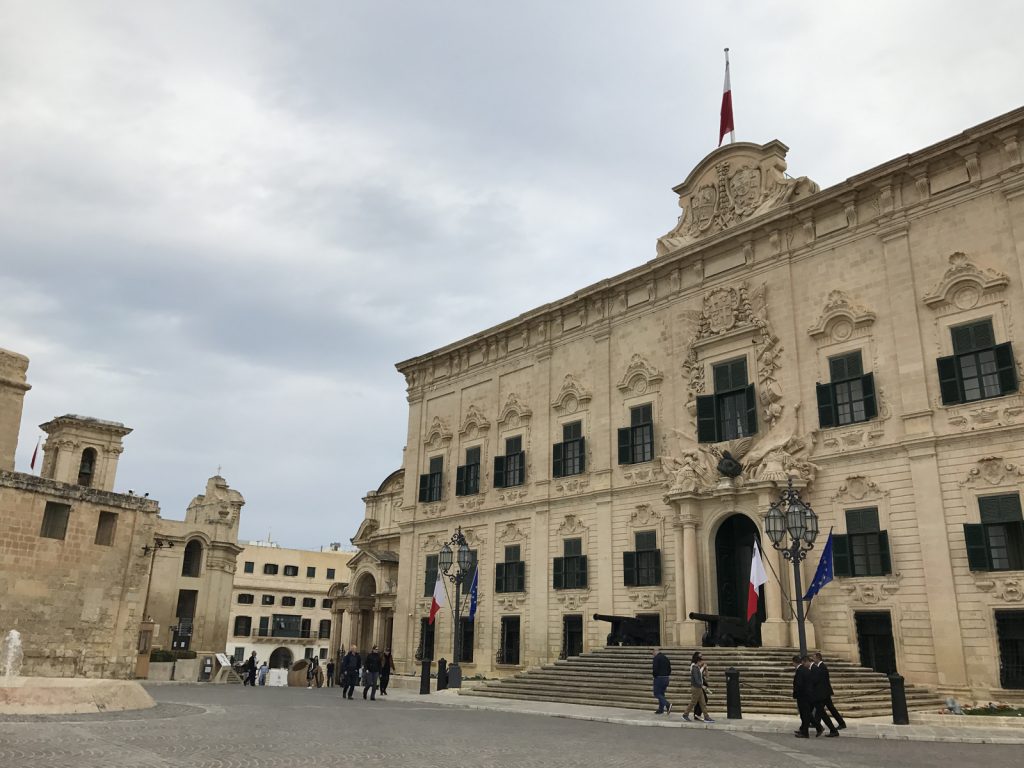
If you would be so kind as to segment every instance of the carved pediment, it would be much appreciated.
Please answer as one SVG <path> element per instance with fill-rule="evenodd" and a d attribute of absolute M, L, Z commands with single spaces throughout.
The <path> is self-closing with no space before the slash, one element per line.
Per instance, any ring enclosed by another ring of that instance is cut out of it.
<path fill-rule="evenodd" d="M 490 429 L 490 422 L 475 405 L 470 405 L 459 431 L 460 436 L 472 438 L 479 434 L 484 434 Z"/>
<path fill-rule="evenodd" d="M 581 410 L 586 410 L 592 398 L 591 393 L 583 389 L 572 374 L 567 374 L 558 395 L 551 405 L 559 415 L 571 414 Z"/>
<path fill-rule="evenodd" d="M 439 417 L 435 416 L 425 436 L 424 443 L 434 449 L 442 447 L 450 443 L 452 437 L 452 433 L 446 422 Z"/>
<path fill-rule="evenodd" d="M 985 294 L 1001 290 L 1009 284 L 1008 276 L 992 269 L 977 267 L 963 252 L 955 252 L 949 258 L 950 266 L 942 278 L 923 298 L 924 303 L 934 309 L 950 306 L 954 306 L 960 309 L 969 309 L 976 305 Z"/>
<path fill-rule="evenodd" d="M 884 490 L 871 480 L 862 475 L 847 476 L 845 481 L 831 498 L 835 501 L 854 503 L 877 501 L 888 495 L 888 491 Z"/>
<path fill-rule="evenodd" d="M 576 515 L 572 514 L 567 514 L 558 529 L 558 533 L 563 536 L 570 535 L 581 534 L 589 529 L 582 523 Z"/>
<path fill-rule="evenodd" d="M 875 313 L 856 303 L 843 290 L 833 290 L 828 295 L 822 312 L 814 326 L 808 329 L 808 334 L 817 340 L 829 339 L 839 341 L 849 338 L 855 330 L 872 325 L 876 318 Z"/>
<path fill-rule="evenodd" d="M 510 393 L 499 417 L 498 424 L 500 429 L 513 428 L 528 425 L 532 411 L 519 401 L 518 396 L 514 393 Z"/>
<path fill-rule="evenodd" d="M 510 522 L 503 525 L 497 535 L 497 540 L 501 542 L 513 543 L 527 539 L 527 533 L 522 530 L 516 522 Z"/>
<path fill-rule="evenodd" d="M 818 191 L 818 185 L 804 177 L 793 179 L 786 176 L 785 158 L 788 148 L 780 142 L 773 141 L 763 145 L 746 142 L 730 144 L 709 154 L 674 191 L 679 195 L 679 203 L 682 213 L 675 228 L 657 241 L 658 255 L 665 255 L 683 246 L 727 229 L 771 209 Z"/>
<path fill-rule="evenodd" d="M 663 375 L 639 354 L 634 354 L 631 359 L 622 378 L 617 386 L 620 391 L 637 395 L 641 395 L 657 389 L 663 379 Z"/>
<path fill-rule="evenodd" d="M 1016 464 L 1008 462 L 1001 457 L 993 456 L 980 459 L 961 482 L 961 485 L 979 485 L 998 486 L 1006 484 L 1019 483 L 1024 474 L 1024 468 Z"/>

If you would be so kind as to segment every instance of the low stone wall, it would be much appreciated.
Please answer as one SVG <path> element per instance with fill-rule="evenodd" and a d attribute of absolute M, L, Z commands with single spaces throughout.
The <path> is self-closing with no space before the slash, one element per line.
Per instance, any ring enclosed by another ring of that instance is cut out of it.
<path fill-rule="evenodd" d="M 145 709 L 155 706 L 155 702 L 139 684 L 133 681 L 77 678 L 70 679 L 35 677 L 18 677 L 10 684 L 0 684 L 0 715 L 33 715 L 74 714 Z"/>

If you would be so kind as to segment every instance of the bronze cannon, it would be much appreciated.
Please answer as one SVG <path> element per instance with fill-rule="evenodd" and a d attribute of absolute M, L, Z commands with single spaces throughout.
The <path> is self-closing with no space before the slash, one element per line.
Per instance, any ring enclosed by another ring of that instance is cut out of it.
<path fill-rule="evenodd" d="M 760 645 L 757 629 L 755 625 L 756 621 L 748 622 L 743 619 L 736 617 L 690 612 L 689 619 L 704 621 L 706 625 L 706 630 L 702 638 L 702 647 L 732 647 L 739 646 L 756 647 Z"/>
<path fill-rule="evenodd" d="M 611 622 L 611 630 L 607 636 L 607 645 L 658 645 L 657 633 L 650 630 L 641 620 L 633 617 L 614 616 L 594 613 L 594 620 Z"/>

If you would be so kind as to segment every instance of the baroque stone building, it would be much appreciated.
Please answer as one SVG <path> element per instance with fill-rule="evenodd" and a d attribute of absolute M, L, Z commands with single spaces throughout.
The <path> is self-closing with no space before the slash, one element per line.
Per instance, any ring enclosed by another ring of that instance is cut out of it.
<path fill-rule="evenodd" d="M 1024 172 L 1020 144 L 1024 110 L 1017 110 L 822 190 L 807 178 L 788 177 L 783 143 L 737 143 L 712 151 L 675 190 L 683 213 L 649 262 L 463 340 L 398 364 L 408 383 L 409 425 L 402 470 L 380 489 L 397 495 L 382 516 L 376 495 L 369 496 L 362 551 L 396 551 L 400 560 L 394 597 L 393 632 L 397 661 L 411 671 L 416 654 L 451 657 L 451 616 L 444 612 L 432 628 L 426 624 L 440 545 L 461 525 L 481 569 L 477 621 L 464 624 L 464 673 L 504 674 L 604 644 L 609 625 L 592 619 L 594 613 L 640 617 L 659 642 L 696 646 L 704 628 L 689 612 L 740 614 L 752 548 L 780 484 L 792 477 L 835 537 L 837 578 L 816 599 L 809 620 L 810 642 L 819 648 L 960 695 L 997 699 L 1024 685 L 1024 534 L 1019 501 L 1024 482 L 1024 404 L 1019 336 L 1024 325 Z M 791 568 L 767 545 L 761 635 L 766 646 L 795 645 Z M 735 480 L 721 476 L 716 465 L 727 450 L 743 467 Z M 373 608 L 382 583 L 378 577 L 361 610 Z M 805 565 L 805 585 L 817 562 L 816 548 Z"/>

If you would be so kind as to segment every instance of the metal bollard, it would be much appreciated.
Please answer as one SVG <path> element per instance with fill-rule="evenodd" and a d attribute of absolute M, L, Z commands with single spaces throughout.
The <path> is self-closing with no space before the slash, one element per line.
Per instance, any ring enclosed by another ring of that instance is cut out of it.
<path fill-rule="evenodd" d="M 897 673 L 888 676 L 891 690 L 891 700 L 893 724 L 900 725 L 909 725 L 909 716 L 907 706 L 904 681 L 904 678 Z"/>
<path fill-rule="evenodd" d="M 447 660 L 443 657 L 438 660 L 437 682 L 436 689 L 437 691 L 441 691 L 447 689 L 449 685 L 449 675 L 448 671 Z"/>
<path fill-rule="evenodd" d="M 726 681 L 727 711 L 727 719 L 742 719 L 742 714 L 740 688 L 740 672 L 735 667 L 731 667 L 725 671 Z"/>
<path fill-rule="evenodd" d="M 421 668 L 420 693 L 422 695 L 430 693 L 430 682 L 431 660 L 423 660 L 421 663 Z"/>

